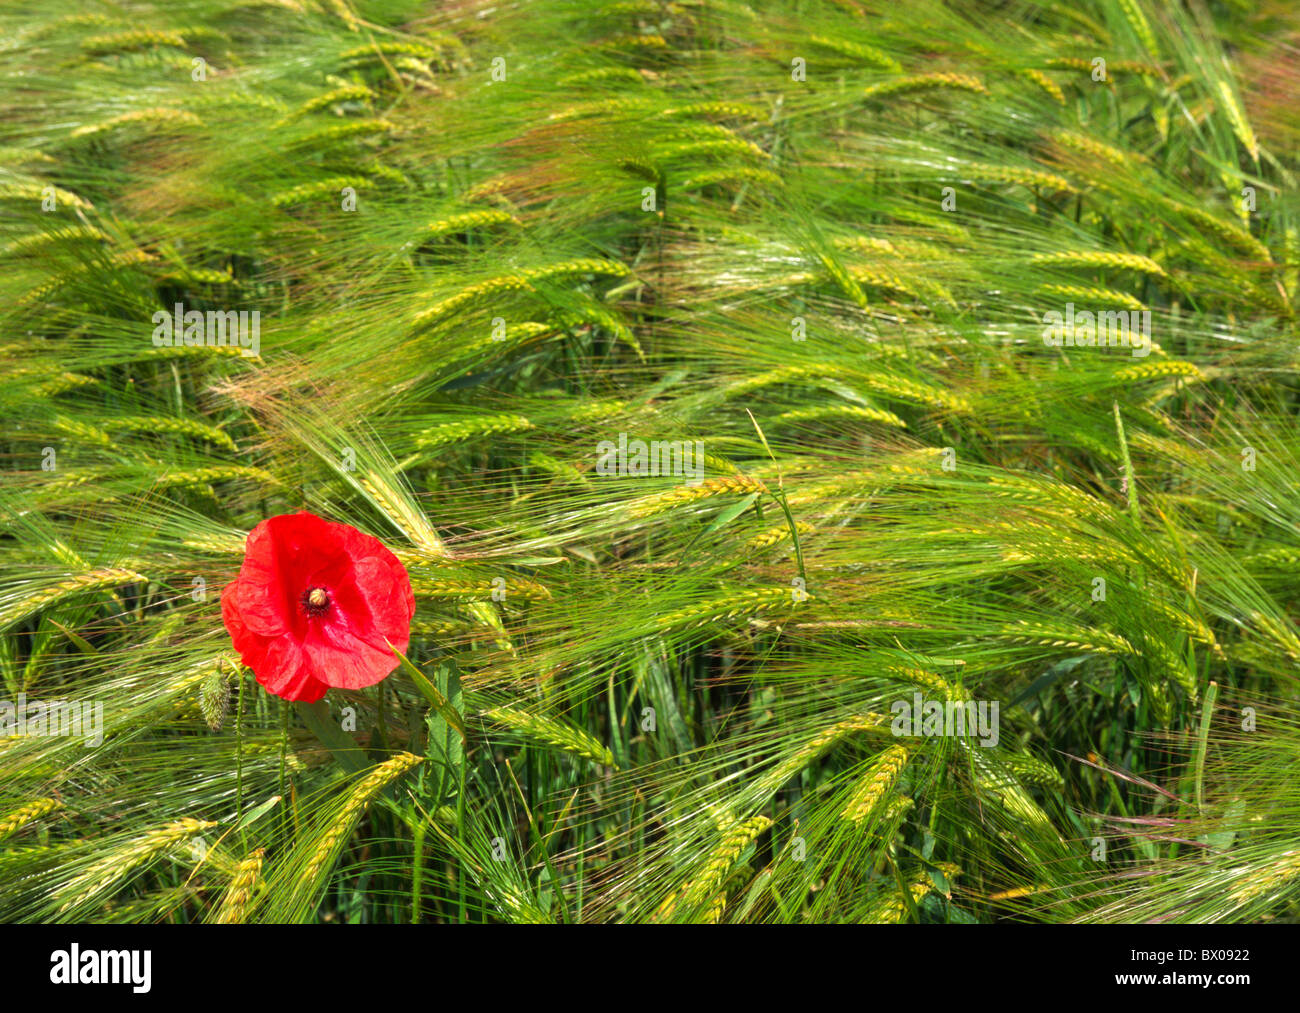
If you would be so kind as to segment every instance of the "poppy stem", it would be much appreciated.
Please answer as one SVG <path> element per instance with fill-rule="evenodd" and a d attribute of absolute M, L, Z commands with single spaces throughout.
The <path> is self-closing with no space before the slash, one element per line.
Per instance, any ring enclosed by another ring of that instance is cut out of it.
<path fill-rule="evenodd" d="M 422 919 L 422 898 L 424 859 L 424 844 L 426 829 L 423 822 L 416 822 L 413 828 L 413 854 L 414 858 L 412 880 L 411 911 L 410 920 L 411 924 L 419 924 Z"/>
<path fill-rule="evenodd" d="M 321 700 L 313 703 L 296 703 L 297 711 L 307 726 L 345 769 L 352 773 L 358 773 L 367 769 L 369 764 L 364 754 L 354 739 L 342 730 L 334 720 L 325 701 Z"/>
<path fill-rule="evenodd" d="M 242 665 L 238 665 L 236 669 L 238 682 L 238 697 L 235 727 L 236 737 L 236 779 L 237 783 L 236 812 L 235 816 L 236 824 L 241 826 L 240 834 L 242 853 L 247 855 L 248 851 L 246 831 L 242 827 L 243 788 L 242 767 L 242 724 L 244 709 L 244 673 Z"/>
<path fill-rule="evenodd" d="M 285 776 L 289 737 L 289 711 L 286 701 L 278 698 L 281 722 L 281 741 L 279 775 L 279 793 L 282 799 L 286 797 L 285 784 Z M 281 822 L 283 827 L 288 828 L 288 822 L 282 811 Z"/>

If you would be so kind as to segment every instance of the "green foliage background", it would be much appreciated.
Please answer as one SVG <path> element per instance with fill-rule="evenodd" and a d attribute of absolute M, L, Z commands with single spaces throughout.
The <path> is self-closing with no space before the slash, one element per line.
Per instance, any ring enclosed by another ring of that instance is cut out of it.
<path fill-rule="evenodd" d="M 6 699 L 93 701 L 103 705 L 104 743 L 24 735 L 0 739 L 0 918 L 12 921 L 1250 921 L 1294 918 L 1300 894 L 1297 375 L 1297 9 L 1290 2 L 714 2 L 191 0 L 156 4 L 53 0 L 0 7 L 0 448 L 0 662 Z M 367 692 L 331 692 L 323 715 L 270 698 L 234 658 L 217 602 L 257 521 L 302 507 L 377 535 L 408 565 L 419 602 L 409 667 Z M 891 702 L 925 698 L 1000 702 L 999 745 L 890 735 Z M 1066 306 L 1150 310 L 1154 351 L 1045 346 L 1042 316 Z M 260 356 L 212 347 L 154 347 L 152 314 L 176 305 L 261 313 Z M 600 477 L 596 445 L 619 438 L 704 441 L 706 479 Z"/>

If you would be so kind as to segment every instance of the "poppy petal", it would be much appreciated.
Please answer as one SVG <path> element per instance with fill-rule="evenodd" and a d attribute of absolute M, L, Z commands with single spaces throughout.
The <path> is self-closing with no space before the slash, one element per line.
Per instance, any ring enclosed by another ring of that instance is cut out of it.
<path fill-rule="evenodd" d="M 378 683 L 399 664 L 389 645 L 403 652 L 409 647 L 410 625 L 414 612 L 414 595 L 404 565 L 377 539 L 347 525 L 331 522 L 305 511 L 268 518 L 250 532 L 240 573 L 223 591 L 221 600 L 223 620 L 239 655 L 267 690 L 288 700 L 318 701 L 330 687 L 357 689 Z"/>

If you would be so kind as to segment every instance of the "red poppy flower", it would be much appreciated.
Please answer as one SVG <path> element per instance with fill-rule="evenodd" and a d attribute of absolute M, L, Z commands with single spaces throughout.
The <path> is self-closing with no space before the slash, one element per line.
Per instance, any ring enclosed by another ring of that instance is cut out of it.
<path fill-rule="evenodd" d="M 404 653 L 408 645 L 415 598 L 404 565 L 378 540 L 344 524 L 330 522 L 307 512 L 274 516 L 258 524 L 247 537 L 245 557 L 238 577 L 222 591 L 223 621 L 243 661 L 267 690 L 290 701 L 314 702 L 322 698 L 329 687 L 355 689 L 376 684 L 399 664 L 388 643 Z"/>

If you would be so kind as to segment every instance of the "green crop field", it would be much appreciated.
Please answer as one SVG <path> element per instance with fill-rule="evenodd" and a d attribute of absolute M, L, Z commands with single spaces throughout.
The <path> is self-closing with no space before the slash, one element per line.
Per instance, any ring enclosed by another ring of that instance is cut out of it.
<path fill-rule="evenodd" d="M 1300 8 L 1288 0 L 907 0 L 452 0 L 41 0 L 0 6 L 0 922 L 697 923 L 1295 922 L 1300 914 L 1300 194 Z"/>

